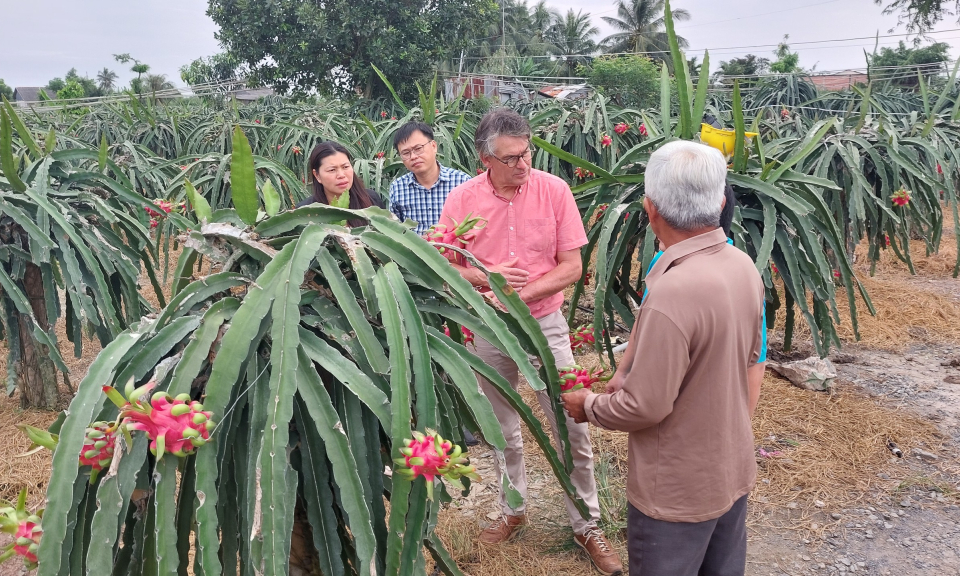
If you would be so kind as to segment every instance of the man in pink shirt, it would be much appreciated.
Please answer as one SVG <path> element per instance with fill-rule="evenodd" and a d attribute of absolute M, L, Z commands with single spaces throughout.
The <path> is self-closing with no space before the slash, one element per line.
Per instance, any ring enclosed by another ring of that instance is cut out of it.
<path fill-rule="evenodd" d="M 455 188 L 446 199 L 439 223 L 451 227 L 471 213 L 487 219 L 487 226 L 478 232 L 467 248 L 489 271 L 501 273 L 517 291 L 539 323 L 560 368 L 575 364 L 569 341 L 569 328 L 560 310 L 564 300 L 562 291 L 580 278 L 582 271 L 580 248 L 588 242 L 570 187 L 561 179 L 531 167 L 531 132 L 527 120 L 512 110 L 500 108 L 486 114 L 476 130 L 475 143 L 481 161 L 488 171 Z M 600 514 L 588 425 L 575 423 L 569 416 L 566 421 L 574 465 L 571 481 L 590 511 L 590 519 L 585 521 L 568 498 L 566 504 L 577 544 L 585 549 L 600 572 L 608 576 L 623 573 L 620 559 L 597 526 Z M 512 483 L 526 500 L 527 488 L 519 417 L 493 386 L 481 378 L 481 386 L 491 402 L 507 441 L 505 453 L 506 471 Z M 483 544 L 494 544 L 507 540 L 525 521 L 525 507 L 511 510 L 501 489 L 502 518 L 482 532 L 480 539 Z M 518 385 L 518 366 L 490 343 L 476 338 L 477 354 L 516 389 Z M 476 267 L 454 265 L 464 277 L 480 290 L 489 289 L 487 275 Z M 559 446 L 554 413 L 547 392 L 537 392 L 538 400 L 553 429 L 555 439 Z"/>

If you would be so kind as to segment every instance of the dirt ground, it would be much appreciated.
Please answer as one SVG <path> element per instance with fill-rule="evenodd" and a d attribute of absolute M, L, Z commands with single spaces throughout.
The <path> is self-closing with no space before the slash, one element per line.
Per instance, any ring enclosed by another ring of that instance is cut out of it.
<path fill-rule="evenodd" d="M 960 281 L 949 277 L 957 248 L 949 234 L 939 255 L 915 254 L 918 275 L 910 276 L 905 267 L 886 256 L 872 279 L 864 262 L 856 267 L 877 305 L 878 317 L 870 318 L 861 310 L 862 344 L 853 343 L 851 327 L 841 330 L 847 344 L 832 356 L 839 374 L 832 394 L 803 391 L 768 372 L 754 427 L 758 456 L 758 481 L 749 503 L 748 576 L 819 574 L 924 575 L 960 575 Z M 533 439 L 525 435 L 531 523 L 514 541 L 492 549 L 478 547 L 477 534 L 499 514 L 490 451 L 473 449 L 482 482 L 475 484 L 470 496 L 459 500 L 442 512 L 438 530 L 462 569 L 473 576 L 550 575 L 596 574 L 573 543 L 559 491 Z M 45 424 L 53 414 L 18 410 L 16 398 L 1 397 L 0 414 L 5 424 L 0 445 L 0 498 L 13 498 L 22 486 L 31 488 L 31 505 L 39 508 L 49 466 L 49 454 L 20 457 L 29 444 L 13 427 L 15 423 Z M 625 535 L 626 436 L 594 428 L 592 432 L 603 515 L 602 526 L 626 562 Z M 76 385 L 96 350 L 92 345 L 84 356 L 71 364 Z M 23 573 L 10 562 L 0 568 L 0 576 Z M 801 340 L 793 356 L 810 355 L 809 343 Z M 523 395 L 539 415 L 539 408 L 528 389 Z M 900 459 L 887 446 L 891 440 L 904 452 Z M 771 350 L 777 351 L 780 340 L 776 331 L 771 337 Z M 596 357 L 581 357 L 583 365 L 596 365 Z"/>

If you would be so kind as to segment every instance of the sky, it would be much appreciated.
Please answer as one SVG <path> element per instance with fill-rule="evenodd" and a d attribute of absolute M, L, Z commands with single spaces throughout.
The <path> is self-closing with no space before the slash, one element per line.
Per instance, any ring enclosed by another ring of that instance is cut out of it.
<path fill-rule="evenodd" d="M 180 86 L 179 67 L 199 57 L 209 56 L 220 51 L 215 36 L 217 27 L 206 15 L 206 0 L 32 0 L 25 2 L 5 2 L 4 49 L 0 50 L 0 77 L 10 86 L 43 86 L 52 78 L 62 76 L 72 67 L 93 78 L 105 66 L 117 72 L 122 85 L 135 75 L 125 66 L 114 61 L 112 54 L 129 53 Z M 873 51 L 875 34 L 906 34 L 895 15 L 887 15 L 871 0 L 737 0 L 724 2 L 715 0 L 673 0 L 674 7 L 687 9 L 693 18 L 677 25 L 677 32 L 689 41 L 688 57 L 702 55 L 703 49 L 709 49 L 713 63 L 751 53 L 770 58 L 777 43 L 788 33 L 791 47 L 800 54 L 800 66 L 823 71 L 865 66 L 863 50 Z M 571 8 L 590 12 L 602 38 L 612 30 L 600 17 L 617 15 L 614 0 L 595 0 L 589 3 L 575 0 L 548 0 L 549 4 L 564 12 Z M 930 38 L 960 46 L 960 24 L 952 18 L 940 24 Z M 880 46 L 895 46 L 902 37 L 880 38 Z M 862 39 L 828 43 L 821 41 L 848 38 Z M 954 58 L 960 51 L 950 50 Z"/>

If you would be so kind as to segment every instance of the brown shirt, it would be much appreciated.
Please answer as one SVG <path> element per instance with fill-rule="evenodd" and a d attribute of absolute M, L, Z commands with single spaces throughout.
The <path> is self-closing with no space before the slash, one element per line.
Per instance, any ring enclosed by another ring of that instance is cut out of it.
<path fill-rule="evenodd" d="M 648 295 L 640 309 L 623 362 L 628 370 L 622 389 L 613 394 L 590 395 L 584 406 L 589 421 L 600 427 L 629 432 L 628 500 L 640 511 L 655 519 L 678 522 L 701 522 L 719 517 L 752 488 L 757 473 L 748 403 L 747 369 L 756 363 L 760 353 L 763 283 L 750 256 L 727 244 L 723 232 L 719 229 L 670 246 L 647 276 Z"/>

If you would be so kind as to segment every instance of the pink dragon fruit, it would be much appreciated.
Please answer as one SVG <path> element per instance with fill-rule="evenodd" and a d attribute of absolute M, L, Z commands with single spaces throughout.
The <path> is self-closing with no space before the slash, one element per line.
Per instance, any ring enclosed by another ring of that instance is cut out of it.
<path fill-rule="evenodd" d="M 121 410 L 119 418 L 127 431 L 139 430 L 145 432 L 151 441 L 150 450 L 159 459 L 168 452 L 180 457 L 192 454 L 196 448 L 205 444 L 209 439 L 209 433 L 214 427 L 211 413 L 203 410 L 202 404 L 191 400 L 189 394 L 182 394 L 174 398 L 163 392 L 156 392 L 149 402 L 144 402 L 143 397 L 155 387 L 155 382 L 151 382 L 137 389 L 133 389 L 132 378 L 127 387 L 127 401 L 114 387 L 104 385 L 103 390 Z"/>
<path fill-rule="evenodd" d="M 574 365 L 569 367 L 559 368 L 559 374 L 561 385 L 561 393 L 565 393 L 584 388 L 591 389 L 594 384 L 602 379 L 600 377 L 603 373 L 605 369 L 599 368 L 593 372 L 578 365 Z"/>
<path fill-rule="evenodd" d="M 911 192 L 902 187 L 892 195 L 892 200 L 895 205 L 902 207 L 906 206 L 910 202 L 911 198 Z"/>
<path fill-rule="evenodd" d="M 592 347 L 595 343 L 594 329 L 593 324 L 587 324 L 579 327 L 570 336 L 571 348 L 576 351 L 583 347 Z"/>
<path fill-rule="evenodd" d="M 417 431 L 413 432 L 414 439 L 406 439 L 400 451 L 403 457 L 394 459 L 395 467 L 394 474 L 404 477 L 412 481 L 421 476 L 425 477 L 428 499 L 433 501 L 433 485 L 435 477 L 440 476 L 444 478 L 452 485 L 461 490 L 465 489 L 460 481 L 460 477 L 467 477 L 473 480 L 481 479 L 462 452 L 461 448 L 444 439 L 435 430 L 427 429 L 425 434 Z"/>
<path fill-rule="evenodd" d="M 593 172 L 579 167 L 575 167 L 574 172 L 575 176 L 579 179 L 585 179 L 589 177 L 594 177 L 595 175 Z"/>
<path fill-rule="evenodd" d="M 641 137 L 645 137 L 649 134 L 645 126 L 645 124 L 641 124 L 638 128 L 639 134 L 640 132 Z"/>
<path fill-rule="evenodd" d="M 455 227 L 451 230 L 444 224 L 438 224 L 433 226 L 424 234 L 424 238 L 431 243 L 445 244 L 462 247 L 466 247 L 474 238 L 477 231 L 483 229 L 486 225 L 487 220 L 479 216 L 473 217 L 471 212 L 466 216 L 462 222 L 458 223 L 454 220 Z M 437 246 L 440 253 L 448 256 L 446 249 L 442 246 Z"/>
<path fill-rule="evenodd" d="M 595 213 L 596 218 L 598 218 L 602 217 L 609 206 L 609 204 L 605 203 L 599 205 L 596 210 Z"/>
<path fill-rule="evenodd" d="M 781 117 L 784 121 L 790 117 L 790 112 L 785 108 L 784 107 L 781 111 Z"/>
<path fill-rule="evenodd" d="M 37 553 L 42 534 L 41 519 L 43 513 L 42 509 L 36 514 L 32 514 L 26 510 L 26 488 L 20 492 L 16 505 L 6 502 L 0 504 L 0 530 L 13 536 L 13 541 L 0 549 L 0 564 L 14 556 L 21 557 L 25 567 L 30 571 L 37 567 Z"/>
<path fill-rule="evenodd" d="M 83 446 L 79 458 L 79 466 L 91 466 L 91 481 L 95 480 L 97 473 L 104 468 L 108 467 L 113 458 L 116 441 L 116 433 L 118 429 L 118 424 L 98 421 L 87 427 Z"/>
<path fill-rule="evenodd" d="M 159 199 L 153 200 L 154 206 L 160 210 L 155 210 L 150 207 L 143 207 L 147 213 L 151 218 L 151 221 L 162 219 L 168 214 L 175 209 L 179 210 L 183 206 L 182 202 L 176 205 L 169 201 Z M 151 227 L 155 227 L 152 224 Z"/>
<path fill-rule="evenodd" d="M 613 142 L 612 138 L 607 134 L 603 134 L 601 138 L 601 146 L 605 148 L 611 146 Z"/>
<path fill-rule="evenodd" d="M 463 337 L 463 345 L 474 343 L 474 333 L 470 330 L 464 326 L 461 326 L 461 330 Z M 449 327 L 445 325 L 444 330 L 446 336 L 451 338 L 451 335 Z"/>
<path fill-rule="evenodd" d="M 619 135 L 623 135 L 625 133 L 629 130 L 629 125 L 623 122 L 617 124 L 614 128 L 614 132 Z"/>

